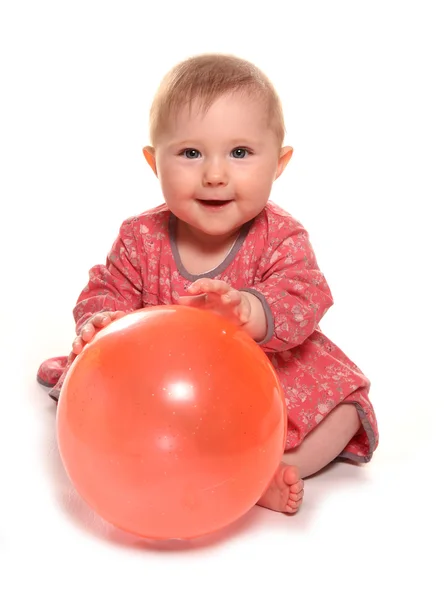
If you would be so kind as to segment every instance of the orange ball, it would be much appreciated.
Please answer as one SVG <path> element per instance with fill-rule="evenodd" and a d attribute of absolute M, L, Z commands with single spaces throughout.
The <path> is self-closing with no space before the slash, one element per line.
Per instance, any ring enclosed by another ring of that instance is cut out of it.
<path fill-rule="evenodd" d="M 219 530 L 245 514 L 259 499 L 271 480 L 281 460 L 285 445 L 287 416 L 283 393 L 275 372 L 265 353 L 246 333 L 216 314 L 198 309 L 180 306 L 161 306 L 141 309 L 114 322 L 99 332 L 75 360 L 64 382 L 59 399 L 57 417 L 57 437 L 62 460 L 69 477 L 80 495 L 98 515 L 119 528 L 143 537 L 154 539 L 191 538 Z"/>

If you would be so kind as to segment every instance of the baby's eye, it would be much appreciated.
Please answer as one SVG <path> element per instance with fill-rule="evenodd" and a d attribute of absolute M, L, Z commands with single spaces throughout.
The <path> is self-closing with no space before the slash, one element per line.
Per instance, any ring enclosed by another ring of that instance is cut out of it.
<path fill-rule="evenodd" d="M 198 150 L 191 148 L 189 148 L 182 151 L 181 154 L 182 155 L 189 159 L 195 159 L 200 157 L 200 153 Z"/>
<path fill-rule="evenodd" d="M 245 148 L 239 147 L 232 150 L 231 155 L 235 158 L 240 158 L 240 159 L 244 158 L 250 154 L 249 150 Z"/>

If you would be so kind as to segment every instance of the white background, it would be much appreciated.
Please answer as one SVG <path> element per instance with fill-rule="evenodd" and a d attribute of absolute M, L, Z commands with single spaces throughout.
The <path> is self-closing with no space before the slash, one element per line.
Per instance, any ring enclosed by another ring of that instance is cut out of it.
<path fill-rule="evenodd" d="M 0 597 L 5 600 L 42 595 L 48 600 L 79 598 L 213 598 L 270 596 L 356 598 L 397 597 L 444 597 L 440 558 L 445 534 L 442 501 L 444 408 L 443 225 L 445 146 L 444 36 L 445 24 L 443 2 L 352 1 L 270 2 L 237 1 L 53 2 L 6 2 L 0 10 L 0 144 L 1 268 L 0 541 Z M 231 52 L 255 62 L 272 78 L 283 100 L 287 125 L 287 142 L 296 149 L 291 163 L 273 190 L 273 199 L 294 214 L 310 232 L 318 261 L 330 284 L 336 303 L 323 320 L 323 329 L 372 379 L 372 398 L 379 420 L 381 442 L 372 462 L 364 467 L 337 465 L 307 482 L 305 502 L 298 516 L 290 518 L 257 507 L 222 535 L 185 544 L 153 544 L 118 532 L 90 513 L 65 476 L 55 442 L 55 405 L 34 379 L 39 365 L 47 357 L 68 353 L 74 330 L 72 310 L 92 264 L 103 262 L 123 219 L 162 202 L 157 181 L 143 159 L 142 146 L 148 143 L 148 110 L 160 78 L 176 62 L 192 54 L 210 51 Z"/>

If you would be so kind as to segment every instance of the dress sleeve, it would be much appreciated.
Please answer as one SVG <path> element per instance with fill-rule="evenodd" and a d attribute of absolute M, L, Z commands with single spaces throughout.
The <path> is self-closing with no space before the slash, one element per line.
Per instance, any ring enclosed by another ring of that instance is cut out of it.
<path fill-rule="evenodd" d="M 267 336 L 259 343 L 266 352 L 277 352 L 284 351 L 302 344 L 315 330 L 323 316 L 333 304 L 333 299 L 325 278 L 319 269 L 307 232 L 298 222 L 291 227 L 287 227 L 281 240 L 277 241 L 262 265 L 257 284 L 243 290 L 252 293 L 261 301 L 267 317 Z"/>
<path fill-rule="evenodd" d="M 73 313 L 76 324 L 76 332 L 78 333 L 85 322 L 95 313 L 105 311 L 120 311 L 131 312 L 142 307 L 142 293 L 143 285 L 137 241 L 131 220 L 123 223 L 107 257 L 105 265 L 96 265 L 89 270 L 89 280 L 79 297 Z"/>

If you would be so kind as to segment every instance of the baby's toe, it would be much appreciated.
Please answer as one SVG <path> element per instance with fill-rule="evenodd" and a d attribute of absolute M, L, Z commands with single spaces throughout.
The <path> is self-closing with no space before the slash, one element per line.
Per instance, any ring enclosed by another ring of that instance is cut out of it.
<path fill-rule="evenodd" d="M 291 485 L 289 489 L 290 491 L 290 493 L 299 493 L 304 489 L 304 485 L 303 480 L 300 480 L 296 483 Z"/>

